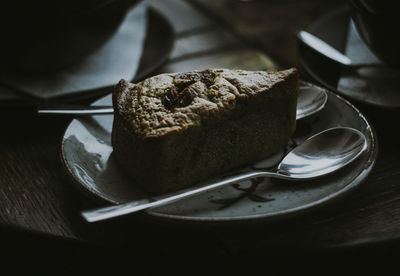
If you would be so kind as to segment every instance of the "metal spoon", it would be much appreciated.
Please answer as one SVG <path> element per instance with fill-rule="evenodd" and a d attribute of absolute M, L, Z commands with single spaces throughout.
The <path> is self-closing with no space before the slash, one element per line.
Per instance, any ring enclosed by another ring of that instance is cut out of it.
<path fill-rule="evenodd" d="M 37 111 L 39 115 L 61 115 L 82 116 L 105 115 L 113 114 L 114 111 L 112 106 L 107 106 L 101 105 L 103 106 L 92 105 L 88 106 L 88 105 L 61 104 L 60 104 L 48 104 L 39 106 Z"/>
<path fill-rule="evenodd" d="M 315 86 L 310 85 L 305 82 L 302 82 L 299 89 L 300 90 L 297 101 L 296 118 L 298 120 L 310 116 L 318 112 L 324 108 L 327 102 L 328 96 L 326 92 L 322 89 Z"/>
<path fill-rule="evenodd" d="M 298 38 L 306 45 L 321 54 L 335 62 L 346 68 L 355 70 L 366 67 L 387 68 L 387 65 L 378 63 L 355 63 L 347 56 L 343 54 L 339 51 L 319 38 L 303 30 L 298 33 Z"/>
<path fill-rule="evenodd" d="M 302 84 L 300 87 L 300 92 L 298 97 L 297 106 L 297 111 L 296 118 L 299 119 L 307 117 L 323 109 L 327 101 L 328 96 L 326 92 L 322 89 L 308 85 Z M 38 110 L 38 114 L 43 115 L 61 115 L 82 116 L 103 115 L 112 114 L 114 110 L 113 110 L 112 106 L 98 106 L 94 105 L 90 106 L 71 105 L 61 104 L 50 104 L 48 105 L 39 106 Z"/>
<path fill-rule="evenodd" d="M 139 211 L 145 209 L 165 205 L 184 198 L 188 197 L 227 185 L 254 178 L 263 177 L 270 177 L 288 180 L 307 180 L 317 178 L 333 172 L 343 167 L 353 161 L 365 151 L 367 146 L 367 142 L 365 137 L 360 131 L 346 127 L 336 127 L 321 132 L 311 137 L 295 148 L 285 156 L 275 171 L 254 171 L 242 173 L 238 175 L 224 177 L 213 181 L 209 184 L 187 189 L 176 193 L 150 199 L 146 199 L 82 212 L 83 217 L 89 222 L 93 222 L 107 219 Z"/>

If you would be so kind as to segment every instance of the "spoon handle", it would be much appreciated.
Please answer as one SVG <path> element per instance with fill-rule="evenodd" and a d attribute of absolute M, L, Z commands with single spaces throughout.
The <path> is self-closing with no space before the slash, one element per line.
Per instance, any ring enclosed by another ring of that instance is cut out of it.
<path fill-rule="evenodd" d="M 93 222 L 107 219 L 135 212 L 149 208 L 159 207 L 188 197 L 205 192 L 227 185 L 254 178 L 263 177 L 270 177 L 288 179 L 289 177 L 285 175 L 273 172 L 259 171 L 254 171 L 248 172 L 239 175 L 229 176 L 213 183 L 209 185 L 191 188 L 179 192 L 158 197 L 151 199 L 139 200 L 117 205 L 90 210 L 82 212 L 82 216 L 89 222 Z"/>
<path fill-rule="evenodd" d="M 84 116 L 101 115 L 112 114 L 114 110 L 112 106 L 92 106 L 84 105 L 86 106 L 72 105 L 52 105 L 50 106 L 39 106 L 38 110 L 38 114 L 45 115 L 65 115 Z"/>
<path fill-rule="evenodd" d="M 299 39 L 306 45 L 323 55 L 334 61 L 338 62 L 339 64 L 346 65 L 351 65 L 352 61 L 346 56 L 328 44 L 312 34 L 305 31 L 300 31 L 298 34 Z"/>
<path fill-rule="evenodd" d="M 350 71 L 355 69 L 372 67 L 373 68 L 383 68 L 388 66 L 380 63 L 355 63 L 348 57 L 324 41 L 310 33 L 303 30 L 298 33 L 298 38 L 306 45 L 315 51 L 328 58 L 331 60 L 336 62 L 341 65 L 345 68 L 350 69 Z"/>

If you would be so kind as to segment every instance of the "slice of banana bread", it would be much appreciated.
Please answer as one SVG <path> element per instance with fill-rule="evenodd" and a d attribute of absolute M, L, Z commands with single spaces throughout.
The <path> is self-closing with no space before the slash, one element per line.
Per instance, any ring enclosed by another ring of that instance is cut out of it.
<path fill-rule="evenodd" d="M 114 119 L 112 134 L 112 143 L 116 160 L 124 170 L 139 185 L 149 192 L 159 194 L 187 187 L 211 176 L 253 163 L 284 148 L 296 128 L 296 108 L 298 88 L 298 75 L 296 69 L 292 68 L 287 70 L 270 72 L 217 69 L 181 73 L 157 75 L 134 85 L 123 80 L 117 84 L 113 95 Z"/>

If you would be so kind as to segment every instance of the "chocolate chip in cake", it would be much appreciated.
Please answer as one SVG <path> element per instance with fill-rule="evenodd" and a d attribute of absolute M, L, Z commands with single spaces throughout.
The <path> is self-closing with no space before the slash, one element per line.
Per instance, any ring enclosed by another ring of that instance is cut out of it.
<path fill-rule="evenodd" d="M 195 97 L 197 96 L 197 94 L 196 90 L 190 87 L 187 87 L 179 91 L 177 87 L 173 87 L 163 96 L 161 100 L 164 106 L 168 109 L 173 110 L 178 107 L 184 107 L 190 105 Z"/>

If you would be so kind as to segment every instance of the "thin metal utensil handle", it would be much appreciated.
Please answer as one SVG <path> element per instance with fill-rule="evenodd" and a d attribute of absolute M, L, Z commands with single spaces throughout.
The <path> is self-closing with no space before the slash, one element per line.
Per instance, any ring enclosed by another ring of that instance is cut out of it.
<path fill-rule="evenodd" d="M 353 69 L 357 69 L 367 67 L 378 68 L 387 67 L 380 63 L 353 63 L 351 59 L 333 47 L 317 37 L 310 33 L 306 31 L 302 30 L 298 34 L 299 39 L 306 45 L 312 49 L 334 61 L 349 68 Z"/>
<path fill-rule="evenodd" d="M 317 51 L 321 54 L 326 56 L 331 59 L 345 65 L 352 65 L 352 61 L 346 56 L 328 44 L 312 34 L 305 31 L 299 31 L 298 36 L 303 43 L 304 43 L 308 46 Z"/>
<path fill-rule="evenodd" d="M 131 213 L 150 208 L 158 207 L 164 205 L 198 194 L 218 188 L 222 186 L 258 177 L 271 177 L 285 179 L 289 179 L 290 177 L 279 173 L 262 171 L 251 172 L 247 172 L 239 175 L 231 176 L 225 178 L 212 184 L 195 188 L 190 188 L 182 192 L 167 195 L 162 197 L 154 198 L 153 201 L 145 200 L 134 201 L 122 204 L 85 211 L 80 214 L 89 222 L 93 222 L 107 219 Z"/>
<path fill-rule="evenodd" d="M 114 111 L 112 106 L 90 106 L 68 105 L 53 105 L 48 107 L 44 106 L 39 106 L 38 110 L 38 114 L 45 115 L 67 115 L 82 116 L 97 115 L 101 115 L 112 114 Z"/>
<path fill-rule="evenodd" d="M 43 104 L 38 106 L 37 110 L 38 114 L 43 115 L 56 115 L 79 116 L 104 115 L 112 114 L 114 111 L 112 106 L 108 105 L 103 105 L 99 106 L 97 105 L 91 106 L 85 105 L 63 104 L 52 104 Z M 326 102 L 326 100 L 319 108 L 310 113 L 308 109 L 306 113 L 304 110 L 298 109 L 296 111 L 296 119 L 300 119 L 308 116 L 322 109 Z M 327 99 L 327 95 L 324 91 L 320 91 L 320 97 Z M 300 85 L 300 90 L 304 89 Z"/>

